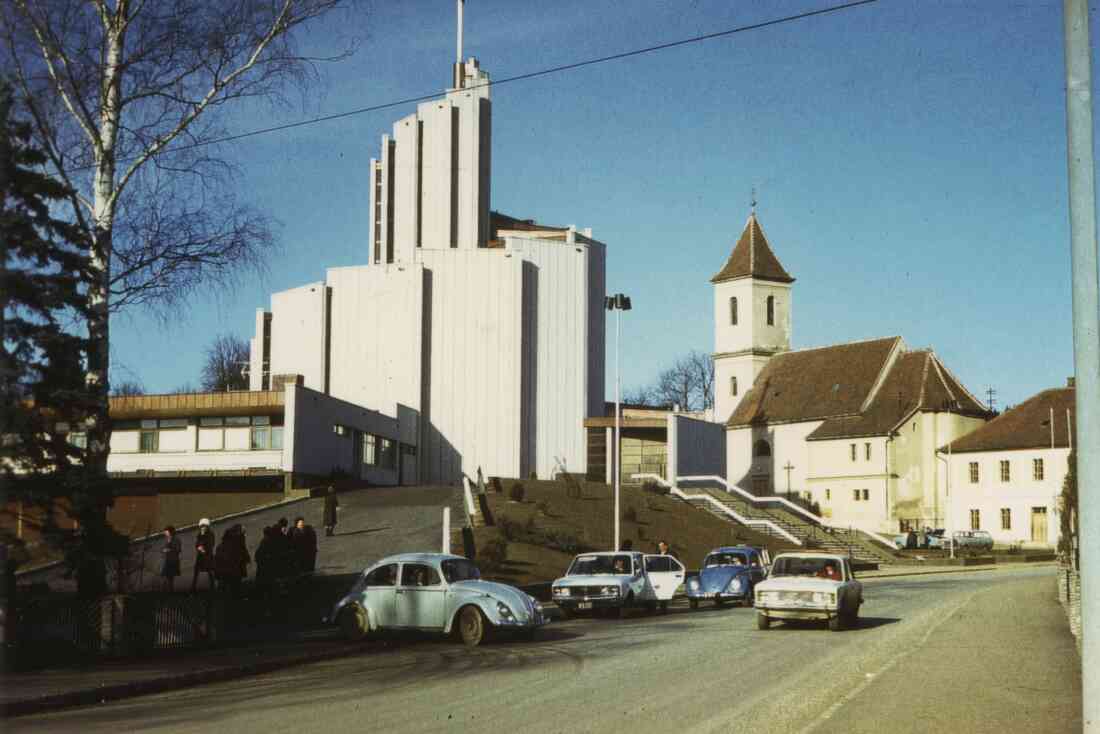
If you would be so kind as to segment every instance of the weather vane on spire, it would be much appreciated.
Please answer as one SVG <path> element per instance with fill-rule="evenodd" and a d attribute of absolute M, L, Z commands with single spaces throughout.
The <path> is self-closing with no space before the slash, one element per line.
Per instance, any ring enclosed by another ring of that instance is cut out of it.
<path fill-rule="evenodd" d="M 751 190 L 751 198 L 750 202 L 751 208 L 751 214 L 755 215 L 755 210 L 757 202 L 756 199 L 756 188 L 754 185 Z"/>

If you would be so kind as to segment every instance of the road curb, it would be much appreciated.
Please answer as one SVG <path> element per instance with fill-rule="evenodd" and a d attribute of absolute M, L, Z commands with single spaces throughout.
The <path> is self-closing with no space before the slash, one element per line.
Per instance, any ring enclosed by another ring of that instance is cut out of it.
<path fill-rule="evenodd" d="M 322 652 L 302 654 L 281 659 L 256 661 L 227 667 L 193 671 L 187 673 L 119 684 L 88 688 L 8 702 L 0 705 L 0 718 L 10 718 L 54 711 L 181 689 L 210 683 L 223 682 L 263 674 L 304 664 L 342 658 L 362 652 L 366 648 L 357 644 L 349 644 L 337 649 L 329 649 Z"/>
<path fill-rule="evenodd" d="M 1036 563 L 1021 563 L 1011 564 L 1007 563 L 957 567 L 948 567 L 932 570 L 922 570 L 902 571 L 895 573 L 889 572 L 877 575 L 863 575 L 857 576 L 858 579 L 867 581 L 890 578 L 965 573 L 979 571 L 987 571 L 1014 568 L 1029 568 L 1051 566 L 1057 565 L 1053 562 L 1038 562 Z"/>

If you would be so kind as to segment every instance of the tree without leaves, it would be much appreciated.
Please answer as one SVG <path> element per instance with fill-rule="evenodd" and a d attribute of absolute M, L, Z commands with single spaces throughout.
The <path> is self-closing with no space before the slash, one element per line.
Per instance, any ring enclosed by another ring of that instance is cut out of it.
<path fill-rule="evenodd" d="M 62 0 L 13 0 L 0 4 L 0 31 L 19 90 L 32 115 L 37 145 L 45 151 L 55 176 L 66 186 L 70 221 L 83 233 L 89 255 L 86 382 L 97 397 L 88 433 L 87 467 L 105 477 L 108 440 L 109 313 L 115 308 L 139 303 L 164 309 L 177 305 L 202 283 L 231 281 L 245 270 L 260 268 L 273 240 L 269 218 L 236 201 L 228 184 L 234 169 L 208 144 L 223 133 L 218 113 L 243 99 L 280 100 L 287 84 L 307 85 L 315 62 L 295 49 L 295 32 L 343 4 L 342 0 L 174 0 L 162 3 L 140 0 Z"/>
<path fill-rule="evenodd" d="M 675 361 L 672 366 L 662 371 L 652 386 L 635 390 L 634 396 L 644 398 L 645 402 L 639 403 L 647 405 L 679 405 L 680 409 L 686 411 L 700 411 L 712 408 L 714 400 L 714 375 L 713 360 L 705 353 L 693 350 Z"/>
<path fill-rule="evenodd" d="M 140 396 L 146 394 L 145 386 L 139 381 L 135 380 L 128 380 L 126 381 L 116 382 L 112 383 L 110 394 L 114 397 L 125 397 Z"/>
<path fill-rule="evenodd" d="M 244 338 L 228 334 L 217 337 L 206 350 L 200 385 L 204 391 L 248 390 L 249 384 L 243 368 L 248 364 L 250 357 L 250 343 Z"/>

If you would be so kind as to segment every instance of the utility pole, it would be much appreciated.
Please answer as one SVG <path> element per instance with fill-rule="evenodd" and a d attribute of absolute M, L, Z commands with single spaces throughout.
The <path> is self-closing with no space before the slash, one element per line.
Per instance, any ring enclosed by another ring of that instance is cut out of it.
<path fill-rule="evenodd" d="M 1100 731 L 1100 696 L 1090 694 L 1100 690 L 1100 587 L 1097 572 L 1100 565 L 1100 413 L 1095 409 L 1100 400 L 1100 307 L 1098 269 L 1092 100 L 1091 93 L 1091 49 L 1087 0 L 1064 0 L 1064 25 L 1066 80 L 1067 154 L 1070 230 L 1077 441 L 1076 464 L 1079 488 L 1078 503 L 1081 592 L 1081 630 L 1083 701 L 1083 731 L 1095 734 Z"/>
<path fill-rule="evenodd" d="M 622 311 L 631 310 L 632 306 L 630 298 L 620 293 L 605 298 L 605 305 L 607 309 L 616 311 L 615 366 L 616 373 L 614 451 L 615 464 L 614 469 L 614 528 L 613 532 L 614 544 L 613 551 L 620 551 L 620 524 L 621 448 L 621 374 L 619 362 L 621 322 Z"/>
<path fill-rule="evenodd" d="M 987 405 L 990 412 L 994 412 L 995 407 L 995 397 L 997 392 L 994 388 L 990 386 L 986 391 L 988 397 L 988 401 Z"/>

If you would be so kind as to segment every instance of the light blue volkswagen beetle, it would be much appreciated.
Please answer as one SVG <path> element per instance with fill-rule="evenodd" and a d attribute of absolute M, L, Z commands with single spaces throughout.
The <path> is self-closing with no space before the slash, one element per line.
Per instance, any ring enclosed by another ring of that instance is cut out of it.
<path fill-rule="evenodd" d="M 480 572 L 474 563 L 461 556 L 433 553 L 414 553 L 387 557 L 367 568 L 348 593 L 337 602 L 327 620 L 334 622 L 348 639 L 360 639 L 384 630 L 419 630 L 458 635 L 467 646 L 479 645 L 497 631 L 509 631 L 530 640 L 546 621 L 541 605 L 532 597 L 518 589 L 504 584 L 480 580 Z"/>

